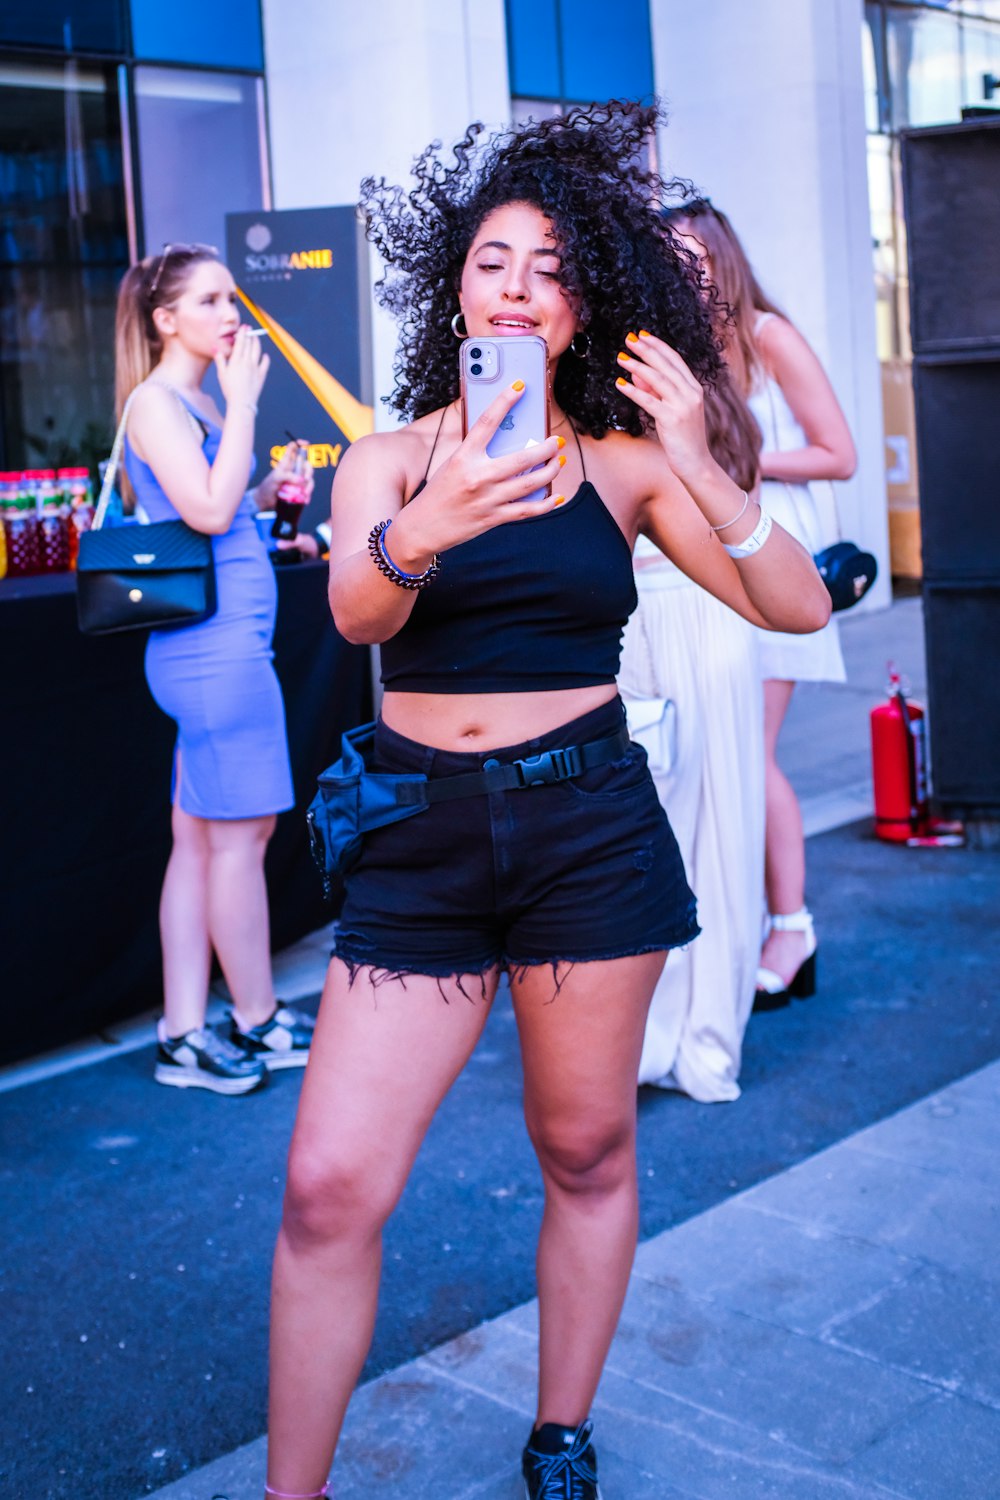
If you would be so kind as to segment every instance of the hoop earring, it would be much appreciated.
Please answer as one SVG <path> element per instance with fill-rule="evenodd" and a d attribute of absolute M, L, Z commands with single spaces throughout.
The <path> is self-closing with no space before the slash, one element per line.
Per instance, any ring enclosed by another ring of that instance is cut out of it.
<path fill-rule="evenodd" d="M 584 360 L 588 358 L 590 350 L 590 336 L 583 328 L 575 332 L 569 346 L 569 350 L 577 359 Z M 578 340 L 582 340 L 582 344 L 578 344 Z"/>
<path fill-rule="evenodd" d="M 464 315 L 461 310 L 452 316 L 450 323 L 451 330 L 456 338 L 461 339 L 468 337 L 467 327 L 463 325 L 463 329 L 461 332 L 457 326 L 460 321 L 464 324 Z"/>

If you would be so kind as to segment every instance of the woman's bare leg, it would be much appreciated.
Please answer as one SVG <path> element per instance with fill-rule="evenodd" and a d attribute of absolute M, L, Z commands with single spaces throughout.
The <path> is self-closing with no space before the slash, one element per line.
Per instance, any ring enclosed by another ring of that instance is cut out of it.
<path fill-rule="evenodd" d="M 275 1256 L 272 1301 L 269 1483 L 279 1490 L 301 1494 L 320 1489 L 327 1477 L 345 1412 L 371 1343 L 380 1277 L 382 1229 L 399 1197 L 431 1118 L 478 1041 L 496 991 L 497 974 L 487 974 L 481 999 L 478 978 L 465 981 L 467 999 L 452 981 L 443 981 L 447 1003 L 436 980 L 420 976 L 371 984 L 371 970 L 360 970 L 352 987 L 345 966 L 336 959 L 331 964 L 305 1079 L 291 1151 L 282 1227 Z"/>
<path fill-rule="evenodd" d="M 207 928 L 241 1022 L 246 1026 L 258 1026 L 272 1015 L 276 1006 L 271 965 L 268 904 L 263 861 L 276 821 L 274 815 L 261 818 L 205 821 L 209 855 L 207 886 Z"/>
<path fill-rule="evenodd" d="M 175 802 L 172 812 L 173 843 L 162 887 L 159 914 L 163 967 L 165 1025 L 169 1036 L 177 1037 L 204 1025 L 211 968 L 211 946 L 208 929 L 208 876 L 209 854 L 205 821 L 190 816 Z"/>
<path fill-rule="evenodd" d="M 589 1413 L 620 1313 L 631 1270 L 638 1231 L 638 1199 L 635 1162 L 636 1080 L 648 1007 L 666 956 L 661 952 L 632 958 L 577 964 L 566 973 L 554 999 L 551 965 L 520 971 L 511 985 L 524 1062 L 526 1123 L 541 1166 L 545 1187 L 545 1206 L 537 1256 L 540 1332 L 538 1421 L 576 1427 Z"/>
<path fill-rule="evenodd" d="M 802 816 L 794 790 L 777 763 L 777 742 L 794 689 L 794 682 L 769 680 L 764 682 L 765 775 L 766 797 L 765 860 L 765 883 L 769 911 L 778 914 L 789 914 L 801 910 L 805 901 L 805 852 Z M 762 953 L 762 964 L 789 982 L 804 959 L 807 940 L 802 932 L 775 932 L 768 934 Z"/>

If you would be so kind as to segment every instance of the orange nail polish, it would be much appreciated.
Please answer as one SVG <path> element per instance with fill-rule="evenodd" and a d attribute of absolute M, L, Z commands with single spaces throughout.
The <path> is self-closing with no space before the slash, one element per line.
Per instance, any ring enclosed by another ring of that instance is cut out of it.
<path fill-rule="evenodd" d="M 624 352 L 620 352 L 617 359 L 621 362 L 632 362 L 632 359 L 630 355 Z"/>
<path fill-rule="evenodd" d="M 559 455 L 558 462 L 560 467 L 565 466 L 567 461 L 564 455 Z"/>
<path fill-rule="evenodd" d="M 627 381 L 622 377 L 618 377 L 616 381 L 616 386 L 623 388 L 627 386 Z"/>
<path fill-rule="evenodd" d="M 640 330 L 640 337 L 647 337 L 647 338 L 651 336 L 650 332 L 647 330 Z"/>
<path fill-rule="evenodd" d="M 512 383 L 512 389 L 519 392 L 525 390 L 525 382 L 519 379 Z"/>
<path fill-rule="evenodd" d="M 566 503 L 566 496 L 561 495 L 554 498 L 553 505 L 555 509 Z"/>
<path fill-rule="evenodd" d="M 626 334 L 626 342 L 637 342 L 637 335 L 631 331 Z"/>
<path fill-rule="evenodd" d="M 557 441 L 559 450 L 566 446 L 566 440 L 562 436 L 558 436 Z"/>

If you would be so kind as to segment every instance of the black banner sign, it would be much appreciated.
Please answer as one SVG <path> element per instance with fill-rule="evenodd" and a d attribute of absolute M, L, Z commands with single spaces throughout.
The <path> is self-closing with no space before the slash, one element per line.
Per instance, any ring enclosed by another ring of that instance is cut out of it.
<path fill-rule="evenodd" d="M 226 215 L 227 264 L 236 281 L 251 323 L 269 330 L 263 346 L 271 357 L 271 368 L 260 399 L 256 441 L 257 477 L 277 461 L 290 435 L 308 440 L 316 484 L 313 500 L 301 523 L 309 530 L 328 517 L 332 475 L 347 444 L 373 428 L 369 284 L 366 242 L 354 206 L 230 214 Z"/>

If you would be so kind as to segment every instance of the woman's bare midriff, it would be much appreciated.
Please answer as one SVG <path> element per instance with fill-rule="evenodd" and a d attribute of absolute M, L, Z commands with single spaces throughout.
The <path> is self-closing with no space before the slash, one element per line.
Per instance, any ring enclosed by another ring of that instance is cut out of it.
<path fill-rule="evenodd" d="M 516 745 L 550 732 L 613 699 L 618 692 L 614 683 L 579 688 L 533 692 L 474 694 L 441 694 L 385 692 L 381 710 L 382 718 L 389 727 L 409 739 L 443 750 L 476 753 Z"/>

